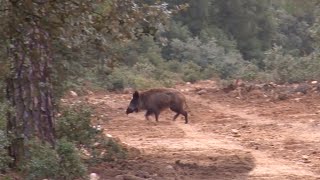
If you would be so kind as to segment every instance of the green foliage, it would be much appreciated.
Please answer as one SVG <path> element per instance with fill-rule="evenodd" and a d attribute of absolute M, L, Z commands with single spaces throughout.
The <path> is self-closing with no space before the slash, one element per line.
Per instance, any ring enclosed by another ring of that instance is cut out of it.
<path fill-rule="evenodd" d="M 45 179 L 74 179 L 84 177 L 86 169 L 83 163 L 80 159 L 79 153 L 75 149 L 73 144 L 64 140 L 60 140 L 57 144 L 56 150 L 47 144 L 43 144 L 39 141 L 33 140 L 34 141 L 29 141 L 27 146 L 28 148 L 28 155 L 24 162 L 22 167 L 20 167 L 26 176 L 26 179 L 32 180 Z"/>
<path fill-rule="evenodd" d="M 69 142 L 65 139 L 60 139 L 58 143 L 57 142 L 57 146 L 56 150 L 60 158 L 59 165 L 60 170 L 59 173 L 59 177 L 62 179 L 75 179 L 80 177 L 84 177 L 86 172 L 86 168 L 81 159 L 79 155 L 79 153 L 73 143 Z"/>
<path fill-rule="evenodd" d="M 307 80 L 315 79 L 318 80 L 320 75 L 319 71 L 320 65 L 320 58 L 318 54 L 312 54 L 308 56 L 302 57 L 295 57 L 289 54 L 286 54 L 281 47 L 275 47 L 268 52 L 265 60 L 266 68 L 266 72 L 271 75 L 272 79 L 273 80 L 280 83 L 289 82 L 289 83 L 294 82 L 301 82 Z"/>
<path fill-rule="evenodd" d="M 222 47 L 217 45 L 216 41 L 212 38 L 209 42 L 201 42 L 198 38 L 187 39 L 187 43 L 176 39 L 171 42 L 172 52 L 172 59 L 176 59 L 181 62 L 184 70 L 184 80 L 194 81 L 205 78 L 209 78 L 217 76 L 224 79 L 233 77 L 237 75 L 241 72 L 241 69 L 245 67 L 245 62 L 239 53 L 235 51 L 231 51 L 227 52 Z M 192 65 L 191 67 L 185 67 L 185 64 L 189 62 L 196 64 L 197 66 Z"/>
<path fill-rule="evenodd" d="M 182 68 L 183 70 L 182 74 L 183 72 L 183 76 L 182 78 L 184 81 L 193 83 L 194 82 L 201 79 L 201 76 L 200 71 L 201 67 L 196 64 L 192 62 L 187 62 L 189 63 L 183 64 Z"/>
<path fill-rule="evenodd" d="M 101 129 L 91 126 L 90 120 L 91 112 L 89 108 L 83 105 L 74 105 L 74 106 L 66 108 L 61 112 L 61 116 L 57 121 L 57 135 L 59 139 L 57 151 L 61 158 L 60 164 L 66 169 L 60 172 L 65 176 L 71 174 L 68 176 L 74 176 L 84 171 L 83 165 L 79 164 L 80 160 L 77 155 L 78 153 L 74 150 L 75 148 L 74 144 L 79 148 L 83 150 L 87 151 L 87 153 L 81 152 L 85 156 L 89 156 L 85 159 L 90 163 L 97 163 L 105 161 L 109 161 L 126 158 L 126 150 L 117 142 L 113 139 L 105 136 L 105 135 Z"/>
<path fill-rule="evenodd" d="M 224 48 L 226 52 L 236 51 L 237 49 L 237 42 L 226 34 L 221 28 L 219 28 L 215 25 L 211 25 L 207 27 L 200 32 L 199 37 L 200 38 L 202 42 L 206 42 L 206 43 L 212 39 L 213 38 L 217 39 L 216 40 L 217 45 Z"/>
<path fill-rule="evenodd" d="M 182 41 L 186 41 L 188 38 L 192 37 L 192 35 L 187 26 L 183 25 L 182 24 L 181 22 L 171 21 L 170 23 L 168 32 L 165 33 L 166 37 L 169 39 L 178 39 Z"/>
<path fill-rule="evenodd" d="M 123 67 L 115 68 L 111 74 L 107 76 L 107 83 L 106 81 L 107 88 L 112 90 L 121 89 L 128 87 L 134 88 L 137 89 L 144 89 L 153 87 L 157 87 L 164 86 L 169 87 L 173 85 L 174 80 L 170 76 L 170 72 L 166 71 L 163 69 L 160 70 L 155 68 L 155 66 L 150 63 L 146 62 L 147 63 L 138 63 L 131 68 L 127 67 Z"/>
<path fill-rule="evenodd" d="M 247 63 L 238 71 L 240 72 L 236 75 L 240 78 L 246 80 L 252 81 L 258 78 L 259 76 L 259 72 L 261 72 L 261 70 L 255 65 L 251 63 Z"/>
<path fill-rule="evenodd" d="M 310 30 L 314 24 L 312 16 L 310 14 L 306 14 L 303 16 L 299 17 L 289 14 L 282 9 L 276 11 L 275 15 L 278 26 L 278 30 L 275 36 L 275 42 L 273 42 L 279 46 L 282 46 L 286 51 L 286 53 L 295 56 L 305 56 L 309 54 L 315 50 L 313 46 L 314 42 L 314 38 L 312 38 L 312 34 Z"/>
<path fill-rule="evenodd" d="M 64 138 L 71 142 L 73 142 L 79 145 L 81 144 L 85 144 L 86 145 L 92 143 L 92 141 L 98 132 L 96 129 L 91 126 L 90 118 L 91 116 L 91 109 L 86 106 L 82 105 L 76 105 L 69 107 L 65 107 L 61 113 L 61 115 L 57 120 L 56 130 L 57 138 L 61 139 Z"/>
<path fill-rule="evenodd" d="M 253 59 L 263 59 L 263 51 L 269 49 L 271 46 L 271 41 L 273 37 L 275 30 L 275 25 L 273 21 L 271 11 L 270 13 L 271 5 L 270 1 L 264 0 L 260 1 L 248 0 L 215 0 L 213 5 L 217 7 L 218 10 L 213 12 L 215 19 L 215 23 L 220 27 L 228 34 L 229 34 L 236 39 L 238 47 L 244 58 L 248 60 Z"/>
<path fill-rule="evenodd" d="M 102 136 L 98 136 L 97 141 L 94 145 L 93 143 L 88 149 L 92 157 L 88 160 L 88 163 L 93 164 L 94 164 L 107 161 L 116 161 L 120 159 L 123 159 L 127 157 L 127 151 L 117 142 L 113 139 L 105 136 L 104 135 Z"/>
<path fill-rule="evenodd" d="M 28 155 L 22 168 L 23 171 L 26 176 L 26 179 L 31 180 L 50 178 L 51 178 L 55 179 L 59 177 L 59 157 L 56 151 L 50 145 L 46 144 L 42 144 L 41 142 L 35 141 L 30 141 L 27 146 L 29 155 Z"/>

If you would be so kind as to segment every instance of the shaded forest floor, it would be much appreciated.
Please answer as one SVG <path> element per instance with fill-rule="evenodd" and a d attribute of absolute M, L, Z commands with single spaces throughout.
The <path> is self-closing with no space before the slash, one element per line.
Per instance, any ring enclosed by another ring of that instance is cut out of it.
<path fill-rule="evenodd" d="M 95 172 L 103 179 L 144 179 L 165 180 L 224 179 L 249 179 L 253 180 L 270 179 L 279 180 L 320 179 L 320 94 L 314 92 L 305 94 L 297 93 L 284 98 L 279 98 L 264 92 L 262 90 L 239 94 L 239 90 L 234 90 L 227 93 L 220 90 L 214 81 L 204 81 L 193 84 L 179 85 L 175 86 L 186 95 L 190 113 L 190 124 L 184 124 L 184 120 L 181 116 L 175 121 L 171 121 L 174 113 L 168 110 L 162 113 L 157 124 L 152 117 L 148 122 L 144 117 L 144 112 L 126 115 L 125 110 L 131 98 L 131 93 L 121 93 L 99 92 L 82 97 L 77 97 L 85 100 L 95 109 L 94 124 L 100 124 L 104 129 L 105 133 L 119 139 L 130 148 L 129 158 L 124 161 L 109 163 L 105 163 L 90 168 L 90 172 Z"/>

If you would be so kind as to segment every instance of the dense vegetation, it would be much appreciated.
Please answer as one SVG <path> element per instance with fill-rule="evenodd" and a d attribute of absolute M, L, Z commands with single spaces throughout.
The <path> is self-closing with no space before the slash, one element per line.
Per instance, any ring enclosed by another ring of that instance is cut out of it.
<path fill-rule="evenodd" d="M 4 172 L 12 168 L 29 175 L 29 179 L 49 178 L 70 179 L 85 175 L 85 163 L 92 163 L 126 156 L 124 150 L 113 141 L 102 136 L 100 132 L 90 126 L 90 114 L 86 107 L 76 106 L 64 111 L 57 121 L 54 115 L 59 106 L 59 98 L 70 88 L 80 93 L 86 87 L 116 90 L 128 87 L 139 89 L 160 86 L 170 87 L 175 83 L 183 81 L 194 82 L 201 79 L 219 78 L 224 79 L 242 78 L 247 80 L 285 82 L 300 82 L 308 80 L 319 80 L 320 56 L 320 3 L 315 0 L 302 1 L 298 0 L 172 0 L 167 2 L 156 0 L 100 0 L 78 1 L 0 0 L 0 109 L 0 169 Z M 97 139 L 103 148 L 111 148 L 110 153 L 104 157 L 99 157 L 99 152 L 95 152 L 93 139 Z M 78 152 L 82 147 L 96 155 L 88 159 L 81 158 Z"/>

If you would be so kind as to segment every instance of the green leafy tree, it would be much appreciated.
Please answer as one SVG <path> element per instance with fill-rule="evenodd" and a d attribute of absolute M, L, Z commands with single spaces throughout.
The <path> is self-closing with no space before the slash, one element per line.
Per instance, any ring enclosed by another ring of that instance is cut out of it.
<path fill-rule="evenodd" d="M 236 40 L 238 48 L 243 55 L 244 59 L 248 60 L 253 59 L 262 60 L 263 56 L 263 51 L 271 48 L 273 36 L 275 28 L 272 15 L 270 10 L 271 4 L 269 0 L 256 1 L 254 0 L 215 0 L 213 5 L 217 7 L 213 14 L 213 22 L 219 27 Z"/>
<path fill-rule="evenodd" d="M 111 40 L 127 40 L 138 37 L 140 33 L 148 34 L 153 22 L 159 25 L 159 20 L 166 19 L 170 13 L 163 13 L 166 9 L 166 5 L 144 6 L 140 6 L 129 0 L 109 0 L 101 1 L 97 0 L 83 1 L 47 1 L 25 0 L 18 1 L 8 0 L 0 0 L 1 8 L 0 15 L 2 26 L 0 33 L 4 39 L 6 51 L 3 64 L 8 65 L 11 69 L 5 74 L 6 88 L 6 96 L 9 103 L 8 120 L 7 131 L 11 141 L 10 154 L 15 160 L 14 164 L 19 165 L 24 157 L 28 149 L 25 145 L 25 141 L 35 138 L 43 142 L 48 142 L 51 146 L 55 146 L 55 130 L 54 123 L 55 119 L 54 114 L 53 72 L 57 72 L 57 64 L 62 63 L 57 57 L 56 52 L 62 52 L 63 48 L 70 49 L 70 51 L 81 52 L 81 44 L 85 42 L 88 45 L 95 43 L 97 48 L 102 48 L 101 41 L 111 42 Z M 99 38 L 99 34 L 109 34 L 108 38 Z M 69 55 L 67 50 L 65 54 L 60 56 Z"/>

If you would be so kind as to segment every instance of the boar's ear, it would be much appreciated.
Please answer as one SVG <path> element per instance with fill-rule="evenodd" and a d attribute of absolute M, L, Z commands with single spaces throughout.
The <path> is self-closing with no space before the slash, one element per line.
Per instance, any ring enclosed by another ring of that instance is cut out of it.
<path fill-rule="evenodd" d="M 133 94 L 133 98 L 139 98 L 139 92 L 137 91 L 136 90 Z"/>

